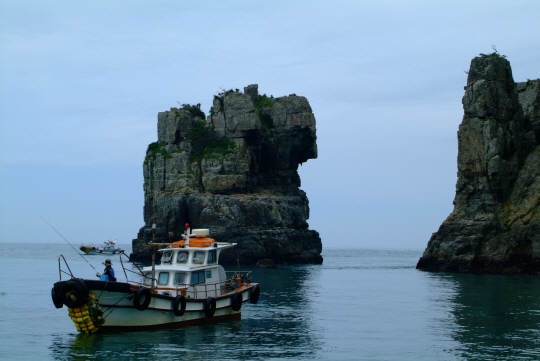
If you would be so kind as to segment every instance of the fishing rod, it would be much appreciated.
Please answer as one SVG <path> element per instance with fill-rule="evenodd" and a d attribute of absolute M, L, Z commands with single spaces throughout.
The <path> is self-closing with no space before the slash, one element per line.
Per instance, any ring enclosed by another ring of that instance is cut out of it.
<path fill-rule="evenodd" d="M 98 275 L 99 273 L 88 261 L 83 255 L 79 253 L 73 245 L 59 232 L 46 220 L 42 217 L 41 217 L 43 221 L 44 221 L 59 235 L 74 249 L 76 253 L 82 257 L 94 270 Z"/>

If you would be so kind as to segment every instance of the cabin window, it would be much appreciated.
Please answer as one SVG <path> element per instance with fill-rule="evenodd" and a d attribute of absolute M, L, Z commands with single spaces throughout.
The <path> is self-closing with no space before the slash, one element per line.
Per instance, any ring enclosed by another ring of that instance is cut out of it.
<path fill-rule="evenodd" d="M 183 272 L 179 272 L 175 273 L 175 284 L 185 284 L 185 273 Z"/>
<path fill-rule="evenodd" d="M 163 253 L 161 261 L 163 263 L 168 263 L 172 262 L 173 251 L 167 251 Z"/>
<path fill-rule="evenodd" d="M 193 285 L 203 283 L 205 282 L 205 271 L 203 270 L 195 272 L 193 272 L 191 274 L 191 285 Z"/>
<path fill-rule="evenodd" d="M 206 277 L 207 279 L 212 278 L 212 271 L 210 270 L 206 270 Z"/>
<path fill-rule="evenodd" d="M 180 252 L 178 253 L 177 262 L 180 263 L 186 263 L 188 258 L 188 252 Z"/>
<path fill-rule="evenodd" d="M 146 285 L 151 285 L 152 283 L 152 273 L 150 272 L 148 272 L 144 274 L 144 278 L 143 283 Z"/>
<path fill-rule="evenodd" d="M 199 252 L 194 252 L 193 261 L 194 264 L 203 264 L 204 262 L 205 255 L 204 252 L 197 251 Z"/>
<path fill-rule="evenodd" d="M 208 258 L 207 262 L 208 264 L 212 263 L 216 263 L 217 261 L 217 254 L 215 250 L 212 250 L 208 252 Z"/>
<path fill-rule="evenodd" d="M 158 284 L 161 285 L 166 285 L 168 284 L 169 274 L 168 272 L 161 272 L 159 273 Z"/>

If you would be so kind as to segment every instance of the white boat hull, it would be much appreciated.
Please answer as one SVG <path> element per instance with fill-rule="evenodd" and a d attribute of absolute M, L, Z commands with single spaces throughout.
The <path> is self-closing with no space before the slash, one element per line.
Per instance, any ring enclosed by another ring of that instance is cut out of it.
<path fill-rule="evenodd" d="M 124 253 L 124 250 L 91 250 L 84 254 L 90 255 L 101 254 L 105 254 L 109 255 L 118 254 Z"/>
<path fill-rule="evenodd" d="M 241 318 L 241 311 L 233 312 L 231 307 L 217 309 L 214 315 L 210 318 L 206 317 L 204 311 L 191 311 L 187 310 L 183 316 L 175 316 L 171 310 L 162 310 L 149 308 L 143 311 L 139 311 L 133 307 L 127 308 L 114 308 L 112 312 L 107 316 L 105 324 L 101 326 L 101 332 L 108 332 L 131 331 L 174 328 L 211 322 L 218 322 L 231 319 L 237 319 Z M 110 312 L 111 308 L 101 307 L 105 315 Z"/>
<path fill-rule="evenodd" d="M 95 296 L 95 300 L 99 300 L 99 304 L 101 308 L 105 322 L 100 328 L 100 332 L 132 331 L 158 329 L 173 328 L 240 318 L 242 310 L 234 311 L 232 307 L 233 300 L 232 295 L 236 292 L 231 292 L 214 298 L 216 304 L 215 311 L 211 317 L 206 316 L 205 307 L 206 298 L 202 299 L 186 298 L 185 313 L 181 316 L 176 316 L 173 311 L 174 297 L 161 295 L 152 293 L 150 302 L 147 308 L 141 311 L 135 307 L 134 300 L 138 286 L 131 285 L 131 289 L 127 292 L 123 291 L 117 292 L 103 289 L 110 289 L 115 286 L 114 282 L 92 281 L 84 280 L 89 286 L 89 293 Z M 245 285 L 237 291 L 241 293 L 242 303 L 250 301 L 252 290 L 258 284 Z"/>

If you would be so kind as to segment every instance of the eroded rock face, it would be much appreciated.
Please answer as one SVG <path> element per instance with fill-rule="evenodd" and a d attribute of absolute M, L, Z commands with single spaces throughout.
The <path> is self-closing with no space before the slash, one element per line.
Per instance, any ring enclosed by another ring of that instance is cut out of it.
<path fill-rule="evenodd" d="M 540 274 L 540 148 L 537 141 L 540 137 L 539 86 L 540 80 L 514 84 L 509 62 L 501 56 L 474 58 L 471 63 L 465 94 L 463 98 L 464 116 L 458 132 L 458 177 L 453 211 L 432 236 L 424 253 L 416 268 L 434 271 Z"/>
<path fill-rule="evenodd" d="M 206 119 L 200 109 L 192 107 L 175 108 L 158 114 L 158 142 L 150 145 L 143 165 L 145 198 L 144 214 L 145 226 L 140 229 L 137 239 L 133 240 L 133 259 L 148 259 L 150 252 L 145 245 L 154 238 L 157 243 L 180 239 L 188 222 L 192 228 L 209 228 L 213 237 L 220 242 L 236 242 L 239 246 L 222 252 L 220 259 L 221 263 L 256 263 L 262 259 L 266 263 L 322 263 L 322 245 L 318 232 L 308 229 L 309 208 L 307 196 L 299 187 L 298 165 L 317 156 L 315 118 L 306 97 L 293 95 L 276 98 L 258 95 L 258 85 L 249 85 L 243 91 L 228 91 L 215 96 L 210 114 Z M 154 222 L 157 226 L 154 234 L 151 227 Z"/>

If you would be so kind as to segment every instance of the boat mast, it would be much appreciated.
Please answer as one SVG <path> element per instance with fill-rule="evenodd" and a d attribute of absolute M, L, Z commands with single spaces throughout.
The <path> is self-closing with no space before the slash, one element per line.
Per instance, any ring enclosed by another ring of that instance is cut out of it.
<path fill-rule="evenodd" d="M 186 230 L 185 241 L 185 245 L 189 247 L 190 230 L 190 226 L 189 223 L 186 223 L 185 226 Z"/>
<path fill-rule="evenodd" d="M 153 290 L 157 285 L 155 285 L 155 255 L 156 251 L 157 250 L 153 249 L 152 256 L 152 281 L 151 283 L 152 285 Z M 154 244 L 155 237 L 156 225 L 157 224 L 153 223 L 152 228 L 153 237 L 153 241 L 152 241 Z"/>

